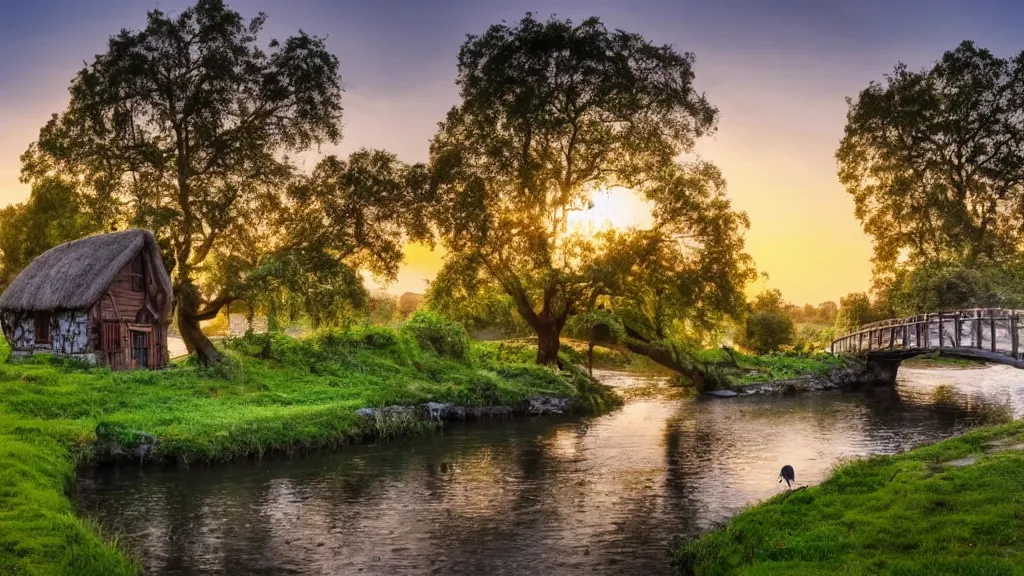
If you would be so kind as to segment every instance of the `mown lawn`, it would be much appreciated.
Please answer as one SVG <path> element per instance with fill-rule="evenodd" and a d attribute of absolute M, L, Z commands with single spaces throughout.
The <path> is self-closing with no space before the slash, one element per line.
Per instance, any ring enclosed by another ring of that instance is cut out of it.
<path fill-rule="evenodd" d="M 40 358 L 24 363 L 8 363 L 6 344 L 0 344 L 0 574 L 130 574 L 137 570 L 111 540 L 102 538 L 91 525 L 75 516 L 65 493 L 77 466 L 112 457 L 117 449 L 130 455 L 152 436 L 157 442 L 144 456 L 186 464 L 345 444 L 366 437 L 415 432 L 422 422 L 379 423 L 359 416 L 355 409 L 436 401 L 478 406 L 516 403 L 534 395 L 573 396 L 581 410 L 602 410 L 619 402 L 614 395 L 577 371 L 567 374 L 524 363 L 497 344 L 470 343 L 449 326 L 422 317 L 399 330 L 372 328 L 322 332 L 302 340 L 281 336 L 255 336 L 226 343 L 226 362 L 212 370 L 181 362 L 164 371 L 114 372 Z"/>
<path fill-rule="evenodd" d="M 681 575 L 888 575 L 913 576 L 949 575 L 982 576 L 1024 574 L 1024 451 L 1024 423 L 1017 423 L 984 429 L 895 456 L 876 457 L 843 465 L 820 486 L 780 495 L 739 515 L 726 527 L 683 545 L 674 555 Z"/>

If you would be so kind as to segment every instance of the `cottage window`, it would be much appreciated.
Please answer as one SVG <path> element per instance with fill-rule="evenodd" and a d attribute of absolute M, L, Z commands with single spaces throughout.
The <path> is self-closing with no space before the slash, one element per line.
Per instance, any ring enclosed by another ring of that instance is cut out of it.
<path fill-rule="evenodd" d="M 129 273 L 130 286 L 133 291 L 140 292 L 144 292 L 144 263 L 142 257 L 138 256 L 132 261 Z"/>
<path fill-rule="evenodd" d="M 133 362 L 133 368 L 144 368 L 149 367 L 149 332 L 130 330 L 131 340 L 131 354 Z"/>
<path fill-rule="evenodd" d="M 47 312 L 37 312 L 34 317 L 35 325 L 35 344 L 50 344 L 50 314 Z"/>

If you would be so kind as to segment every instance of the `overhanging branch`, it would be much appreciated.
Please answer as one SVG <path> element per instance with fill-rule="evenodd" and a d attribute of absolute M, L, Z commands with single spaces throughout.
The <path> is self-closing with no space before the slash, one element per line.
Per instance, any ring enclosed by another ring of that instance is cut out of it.
<path fill-rule="evenodd" d="M 198 321 L 210 320 L 216 317 L 222 308 L 234 302 L 239 300 L 239 298 L 232 296 L 222 296 L 208 303 L 204 308 L 193 315 L 193 318 Z"/>

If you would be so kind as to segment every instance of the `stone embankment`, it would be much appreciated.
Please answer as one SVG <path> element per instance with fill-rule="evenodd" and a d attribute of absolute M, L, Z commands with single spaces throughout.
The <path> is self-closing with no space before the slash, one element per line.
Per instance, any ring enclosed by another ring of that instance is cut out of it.
<path fill-rule="evenodd" d="M 447 403 L 429 402 L 416 406 L 391 406 L 380 408 L 360 408 L 357 413 L 368 418 L 374 418 L 380 413 L 386 415 L 417 416 L 427 420 L 445 421 L 450 420 L 462 420 L 525 415 L 532 416 L 558 415 L 571 412 L 572 398 L 542 396 L 531 398 L 515 406 L 500 405 L 492 406 L 468 407 Z"/>
<path fill-rule="evenodd" d="M 890 370 L 888 366 L 883 366 L 851 360 L 851 365 L 834 371 L 826 375 L 811 375 L 790 379 L 770 381 L 739 386 L 729 390 L 718 390 L 705 393 L 717 397 L 731 397 L 755 395 L 792 395 L 800 393 L 840 389 L 852 389 L 866 385 L 895 384 L 895 370 Z"/>

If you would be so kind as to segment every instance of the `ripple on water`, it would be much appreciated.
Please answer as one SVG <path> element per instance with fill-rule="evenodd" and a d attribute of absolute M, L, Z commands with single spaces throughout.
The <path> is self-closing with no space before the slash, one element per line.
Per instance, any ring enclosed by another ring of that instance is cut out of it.
<path fill-rule="evenodd" d="M 78 482 L 78 507 L 121 538 L 153 574 L 668 574 L 667 544 L 674 535 L 690 536 L 723 522 L 749 504 L 781 491 L 776 475 L 783 464 L 795 466 L 798 484 L 819 483 L 841 459 L 879 453 L 892 453 L 953 434 L 1002 406 L 1018 417 L 1024 410 L 1024 374 L 1006 366 L 976 371 L 901 370 L 898 387 L 853 393 L 830 392 L 786 398 L 684 399 L 645 394 L 613 413 L 596 418 L 504 420 L 455 426 L 433 436 L 406 443 L 347 448 L 337 453 L 178 470 L 122 466 L 91 471 Z M 620 388 L 652 386 L 659 378 L 600 371 L 601 380 Z"/>

